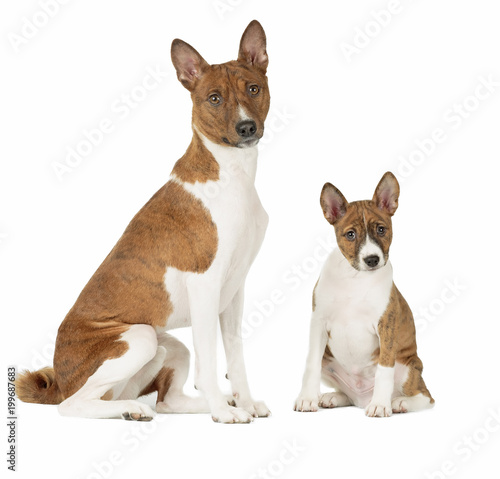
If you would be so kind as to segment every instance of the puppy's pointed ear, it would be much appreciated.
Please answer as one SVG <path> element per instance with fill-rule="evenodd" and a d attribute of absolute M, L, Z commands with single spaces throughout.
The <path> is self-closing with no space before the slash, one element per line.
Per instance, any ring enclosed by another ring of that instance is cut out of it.
<path fill-rule="evenodd" d="M 195 49 L 185 42 L 179 39 L 175 39 L 172 43 L 171 50 L 171 55 L 172 61 L 177 73 L 177 77 L 184 87 L 190 91 L 193 90 L 197 80 L 203 75 L 203 72 L 210 66 Z"/>
<path fill-rule="evenodd" d="M 325 183 L 322 190 L 320 198 L 320 202 L 324 215 L 328 222 L 334 225 L 339 219 L 345 215 L 348 203 L 343 195 L 336 187 L 329 183 Z"/>
<path fill-rule="evenodd" d="M 386 172 L 380 181 L 374 193 L 373 200 L 379 209 L 387 213 L 392 216 L 396 211 L 398 207 L 398 200 L 400 191 L 399 184 L 395 176 L 390 172 Z"/>
<path fill-rule="evenodd" d="M 238 61 L 253 65 L 261 69 L 265 74 L 268 64 L 268 58 L 266 50 L 266 35 L 261 25 L 257 20 L 253 20 L 247 27 L 242 36 L 239 48 Z"/>

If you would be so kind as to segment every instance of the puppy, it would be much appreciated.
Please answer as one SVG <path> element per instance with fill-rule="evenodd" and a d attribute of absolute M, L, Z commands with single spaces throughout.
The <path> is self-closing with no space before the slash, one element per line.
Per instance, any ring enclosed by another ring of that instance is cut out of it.
<path fill-rule="evenodd" d="M 318 406 L 328 408 L 354 405 L 365 408 L 366 415 L 372 417 L 389 417 L 392 412 L 401 413 L 433 407 L 434 401 L 422 378 L 423 365 L 417 354 L 414 320 L 410 308 L 393 282 L 391 265 L 388 258 L 392 237 L 392 218 L 398 206 L 399 185 L 394 175 L 388 171 L 380 181 L 371 200 L 348 203 L 340 191 L 328 182 L 322 189 L 320 201 L 325 218 L 334 226 L 338 246 L 327 259 L 313 293 L 313 310 L 310 332 L 310 344 L 301 391 L 295 403 L 295 411 L 318 411 Z M 320 380 L 336 390 L 320 395 Z"/>

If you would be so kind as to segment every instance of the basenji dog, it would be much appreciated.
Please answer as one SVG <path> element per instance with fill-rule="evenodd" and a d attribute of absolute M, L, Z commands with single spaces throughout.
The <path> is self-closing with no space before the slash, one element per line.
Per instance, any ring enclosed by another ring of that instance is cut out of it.
<path fill-rule="evenodd" d="M 348 203 L 340 191 L 330 183 L 325 184 L 321 193 L 320 201 L 325 218 L 334 226 L 338 247 L 327 258 L 313 293 L 313 310 L 311 322 L 309 351 L 301 391 L 295 403 L 295 411 L 317 411 L 318 407 L 329 408 L 354 405 L 365 408 L 366 415 L 372 417 L 389 417 L 393 412 L 402 413 L 431 407 L 434 403 L 422 377 L 423 365 L 417 354 L 414 320 L 409 306 L 394 284 L 392 268 L 388 258 L 392 237 L 392 218 L 398 206 L 399 185 L 394 175 L 388 171 L 380 181 L 371 201 L 357 201 Z M 336 390 L 320 395 L 320 380 Z"/>
<path fill-rule="evenodd" d="M 95 418 L 123 418 L 131 420 L 150 420 L 154 414 L 153 409 L 136 398 L 157 391 L 156 413 L 211 413 L 214 421 L 224 423 L 245 423 L 271 414 L 265 404 L 252 399 L 247 380 L 242 350 L 241 325 L 245 278 L 264 238 L 268 219 L 254 185 L 257 165 L 257 145 L 264 132 L 264 122 L 271 104 L 266 73 L 268 62 L 265 33 L 259 22 L 251 21 L 240 40 L 238 60 L 210 66 L 193 47 L 178 38 L 172 42 L 171 55 L 178 79 L 191 94 L 193 138 L 185 154 L 175 163 L 169 180 L 134 217 L 117 243 L 87 284 L 58 330 L 53 367 L 34 372 L 26 372 L 16 380 L 19 399 L 30 402 L 58 404 L 61 415 Z M 202 395 L 197 398 L 189 397 L 182 392 L 189 370 L 189 350 L 166 330 L 192 325 L 195 356 L 195 385 Z M 219 321 L 225 349 L 234 405 L 230 405 L 217 383 L 216 344 Z"/>

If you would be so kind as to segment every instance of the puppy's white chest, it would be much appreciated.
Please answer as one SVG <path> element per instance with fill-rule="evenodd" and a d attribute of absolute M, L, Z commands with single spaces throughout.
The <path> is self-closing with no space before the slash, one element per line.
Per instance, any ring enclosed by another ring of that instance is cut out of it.
<path fill-rule="evenodd" d="M 325 327 L 328 333 L 328 345 L 337 362 L 344 368 L 347 373 L 355 376 L 368 377 L 373 373 L 373 354 L 379 344 L 377 328 L 379 320 L 388 306 L 392 285 L 392 269 L 390 263 L 376 271 L 356 271 L 345 259 L 339 250 L 335 250 L 327 260 L 321 274 L 316 290 L 316 309 L 315 314 L 325 323 Z"/>

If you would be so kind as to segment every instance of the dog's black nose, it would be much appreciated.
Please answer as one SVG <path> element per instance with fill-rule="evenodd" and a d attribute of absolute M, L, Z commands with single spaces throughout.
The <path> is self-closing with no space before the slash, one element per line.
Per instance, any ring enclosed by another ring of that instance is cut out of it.
<path fill-rule="evenodd" d="M 375 255 L 371 255 L 365 258 L 364 257 L 364 262 L 371 268 L 372 268 L 376 267 L 379 263 L 380 259 L 379 256 Z"/>
<path fill-rule="evenodd" d="M 244 138 L 248 138 L 252 136 L 256 133 L 257 129 L 255 121 L 251 120 L 244 120 L 239 122 L 238 122 L 235 128 L 239 136 Z"/>

